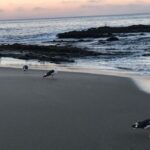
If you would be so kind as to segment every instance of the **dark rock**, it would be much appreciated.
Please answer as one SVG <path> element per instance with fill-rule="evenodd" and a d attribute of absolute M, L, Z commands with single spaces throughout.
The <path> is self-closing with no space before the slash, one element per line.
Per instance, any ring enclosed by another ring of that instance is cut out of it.
<path fill-rule="evenodd" d="M 141 37 L 142 36 L 146 35 L 144 33 L 140 33 Z"/>
<path fill-rule="evenodd" d="M 104 40 L 100 40 L 99 39 L 98 44 L 105 44 L 107 42 Z"/>
<path fill-rule="evenodd" d="M 119 69 L 123 70 L 132 71 L 133 69 L 125 67 L 116 67 Z"/>
<path fill-rule="evenodd" d="M 133 26 L 121 27 L 110 27 L 106 26 L 97 28 L 91 28 L 86 30 L 78 31 L 73 31 L 57 34 L 58 38 L 74 38 L 78 39 L 85 38 L 101 38 L 113 36 L 114 34 L 125 33 L 139 33 L 150 32 L 150 25 L 131 25 Z"/>
<path fill-rule="evenodd" d="M 86 50 L 88 49 L 83 49 L 70 46 L 47 46 L 31 45 L 15 44 L 9 45 L 9 44 L 7 45 L 0 45 L 0 57 L 10 57 L 15 58 L 28 60 L 35 59 L 41 61 L 47 61 L 56 63 L 67 62 L 74 62 L 74 58 L 89 57 L 93 56 L 97 56 L 101 55 L 100 53 L 92 51 Z"/>
<path fill-rule="evenodd" d="M 150 56 L 150 53 L 147 53 L 142 55 L 146 57 L 147 55 L 147 57 Z"/>
<path fill-rule="evenodd" d="M 118 38 L 114 36 L 111 37 L 106 40 L 109 41 L 111 42 L 112 41 L 119 41 L 119 38 Z"/>

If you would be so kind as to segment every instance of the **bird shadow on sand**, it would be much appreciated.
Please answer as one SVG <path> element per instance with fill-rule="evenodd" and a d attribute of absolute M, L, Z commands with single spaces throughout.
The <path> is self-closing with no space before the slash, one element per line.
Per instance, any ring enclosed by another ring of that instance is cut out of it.
<path fill-rule="evenodd" d="M 48 78 L 44 78 L 42 77 L 43 80 L 52 81 L 57 81 L 59 79 L 50 77 Z"/>

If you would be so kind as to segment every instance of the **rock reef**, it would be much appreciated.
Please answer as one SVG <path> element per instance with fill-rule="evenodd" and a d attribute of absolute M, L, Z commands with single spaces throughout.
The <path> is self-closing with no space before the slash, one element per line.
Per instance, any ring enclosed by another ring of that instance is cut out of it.
<path fill-rule="evenodd" d="M 131 25 L 133 26 L 119 27 L 111 27 L 107 26 L 95 28 L 91 28 L 86 30 L 78 31 L 72 31 L 58 34 L 57 37 L 60 38 L 73 38 L 77 39 L 84 38 L 106 38 L 114 36 L 115 34 L 124 33 L 139 33 L 143 34 L 145 32 L 150 32 L 150 25 Z"/>
<path fill-rule="evenodd" d="M 100 53 L 79 48 L 74 47 L 60 46 L 47 46 L 33 45 L 15 44 L 9 45 L 0 45 L 0 57 L 10 57 L 20 59 L 29 60 L 36 59 L 34 60 L 53 62 L 53 63 L 70 62 L 70 63 L 75 61 L 73 60 L 76 58 L 81 58 L 91 56 L 96 56 L 100 55 Z"/>

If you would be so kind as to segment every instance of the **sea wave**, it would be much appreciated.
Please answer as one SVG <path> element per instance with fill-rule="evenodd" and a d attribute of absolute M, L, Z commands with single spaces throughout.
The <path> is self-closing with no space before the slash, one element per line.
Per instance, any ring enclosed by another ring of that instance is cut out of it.
<path fill-rule="evenodd" d="M 146 33 L 142 34 L 143 33 L 131 34 L 132 33 L 124 34 L 120 34 L 119 41 L 109 42 L 105 38 L 97 39 L 85 39 L 77 41 L 73 39 L 69 41 L 64 42 L 57 39 L 56 34 L 64 32 L 74 30 L 80 30 L 87 29 L 93 27 L 97 27 L 106 25 L 111 26 L 125 26 L 139 24 L 145 24 L 150 25 L 150 14 L 143 15 L 134 15 L 112 16 L 102 16 L 88 17 L 84 17 L 53 19 L 29 20 L 0 21 L 0 44 L 11 44 L 15 43 L 34 44 L 47 45 L 58 44 L 62 45 L 65 44 L 69 45 L 73 45 L 77 47 L 86 47 L 91 50 L 100 52 L 103 54 L 100 56 L 95 58 L 77 59 L 75 63 L 71 65 L 90 67 L 101 69 L 103 68 L 122 71 L 126 70 L 135 71 L 141 74 L 150 74 L 150 34 Z"/>

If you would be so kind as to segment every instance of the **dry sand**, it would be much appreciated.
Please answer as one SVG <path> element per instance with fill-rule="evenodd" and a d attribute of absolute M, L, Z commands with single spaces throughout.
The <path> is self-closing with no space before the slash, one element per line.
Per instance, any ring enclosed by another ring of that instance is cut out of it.
<path fill-rule="evenodd" d="M 0 69 L 0 146 L 0 150 L 150 150 L 150 141 L 144 131 L 133 130 L 131 126 L 135 121 L 150 118 L 150 95 L 140 91 L 130 79 L 122 77 L 117 77 L 102 75 L 96 75 L 81 73 L 71 73 L 59 72 L 55 80 L 49 79 L 43 79 L 42 76 L 46 71 L 34 71 L 24 72 L 19 69 Z"/>

